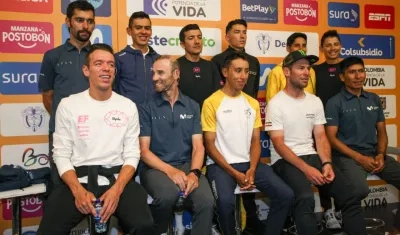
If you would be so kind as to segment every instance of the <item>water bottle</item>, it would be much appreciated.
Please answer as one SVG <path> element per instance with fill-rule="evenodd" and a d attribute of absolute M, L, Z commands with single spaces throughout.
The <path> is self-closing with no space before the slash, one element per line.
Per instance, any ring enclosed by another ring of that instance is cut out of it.
<path fill-rule="evenodd" d="M 180 192 L 179 195 L 179 197 L 176 203 L 175 208 L 175 213 L 179 213 L 183 214 L 184 207 L 183 209 L 184 198 L 183 195 L 184 197 L 184 192 Z"/>
<path fill-rule="evenodd" d="M 107 223 L 101 223 L 101 219 L 100 212 L 102 209 L 102 202 L 98 199 L 97 198 L 94 204 L 94 207 L 96 211 L 96 216 L 94 217 L 94 221 L 95 233 L 99 233 L 99 234 L 103 233 L 107 231 Z"/>

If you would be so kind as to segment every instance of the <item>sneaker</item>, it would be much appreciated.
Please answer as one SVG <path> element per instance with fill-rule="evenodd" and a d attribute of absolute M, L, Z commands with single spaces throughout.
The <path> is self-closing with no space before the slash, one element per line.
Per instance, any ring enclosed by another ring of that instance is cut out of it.
<path fill-rule="evenodd" d="M 220 235 L 219 231 L 218 230 L 217 225 L 213 225 L 211 231 L 211 235 Z"/>
<path fill-rule="evenodd" d="M 174 234 L 175 235 L 184 235 L 185 233 L 185 229 L 181 229 L 177 228 L 179 229 L 175 229 Z"/>
<path fill-rule="evenodd" d="M 338 221 L 340 224 L 341 226 L 342 224 L 342 218 L 341 211 L 334 211 L 335 216 Z"/>
<path fill-rule="evenodd" d="M 333 209 L 328 209 L 324 214 L 325 224 L 326 228 L 331 229 L 340 229 L 341 227 L 340 223 L 339 222 L 335 216 L 335 213 Z"/>

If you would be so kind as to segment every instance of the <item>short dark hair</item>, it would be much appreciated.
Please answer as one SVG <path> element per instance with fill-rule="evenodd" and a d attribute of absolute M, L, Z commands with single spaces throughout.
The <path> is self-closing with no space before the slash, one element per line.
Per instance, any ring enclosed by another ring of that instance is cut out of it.
<path fill-rule="evenodd" d="M 95 10 L 92 4 L 85 0 L 78 0 L 70 3 L 67 7 L 67 9 L 66 14 L 67 18 L 71 19 L 74 13 L 75 9 L 77 9 L 83 11 L 92 11 L 94 16 L 95 16 Z"/>
<path fill-rule="evenodd" d="M 199 24 L 189 24 L 185 26 L 181 29 L 181 30 L 179 34 L 179 36 L 180 42 L 184 42 L 185 40 L 185 32 L 192 30 L 200 30 L 200 29 L 198 25 Z"/>
<path fill-rule="evenodd" d="M 304 39 L 306 42 L 307 40 L 307 35 L 303 33 L 297 32 L 296 32 L 292 34 L 287 38 L 286 46 L 291 47 L 296 39 L 300 37 Z"/>
<path fill-rule="evenodd" d="M 131 28 L 134 20 L 137 19 L 144 19 L 144 18 L 149 20 L 151 25 L 151 21 L 150 18 L 148 14 L 142 11 L 138 11 L 133 13 L 132 14 L 129 19 L 128 27 Z"/>
<path fill-rule="evenodd" d="M 340 63 L 340 73 L 344 74 L 346 69 L 347 69 L 351 66 L 356 64 L 360 64 L 364 67 L 365 67 L 364 62 L 362 58 L 353 56 L 354 57 L 350 57 L 343 59 Z"/>
<path fill-rule="evenodd" d="M 114 52 L 111 46 L 107 44 L 103 43 L 95 43 L 97 44 L 92 44 L 86 55 L 85 60 L 85 65 L 89 67 L 90 65 L 90 55 L 94 53 L 95 51 L 100 50 L 106 51 L 114 55 Z"/>
<path fill-rule="evenodd" d="M 238 24 L 241 25 L 245 26 L 247 29 L 247 22 L 245 20 L 241 19 L 236 19 L 231 21 L 227 24 L 226 29 L 226 34 L 231 30 L 233 26 Z"/>
<path fill-rule="evenodd" d="M 231 52 L 226 56 L 224 60 L 223 67 L 224 68 L 228 69 L 233 61 L 237 59 L 241 59 L 247 61 L 248 63 L 248 60 L 244 52 L 236 51 L 235 52 Z"/>
<path fill-rule="evenodd" d="M 340 42 L 341 42 L 340 37 L 337 31 L 338 30 L 329 30 L 325 32 L 321 38 L 320 44 L 321 46 L 322 47 L 326 38 L 332 37 L 336 37 L 339 41 Z"/>

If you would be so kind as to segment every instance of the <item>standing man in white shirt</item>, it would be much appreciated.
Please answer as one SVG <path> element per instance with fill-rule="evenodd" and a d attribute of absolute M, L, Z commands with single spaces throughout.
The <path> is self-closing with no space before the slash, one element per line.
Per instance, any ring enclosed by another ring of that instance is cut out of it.
<path fill-rule="evenodd" d="M 115 75 L 115 62 L 112 48 L 105 44 L 94 44 L 87 53 L 85 64 L 82 69 L 85 76 L 89 78 L 90 89 L 63 99 L 60 103 L 56 113 L 54 140 L 53 158 L 64 184 L 57 186 L 51 193 L 46 203 L 46 207 L 37 234 L 42 235 L 57 234 L 66 235 L 87 215 L 96 215 L 93 203 L 97 197 L 104 204 L 100 214 L 102 222 L 106 223 L 113 214 L 117 217 L 124 233 L 133 235 L 150 234 L 155 234 L 155 227 L 147 201 L 147 193 L 140 185 L 132 180 L 140 158 L 139 137 L 139 118 L 136 106 L 132 101 L 117 94 L 112 91 L 112 85 Z"/>

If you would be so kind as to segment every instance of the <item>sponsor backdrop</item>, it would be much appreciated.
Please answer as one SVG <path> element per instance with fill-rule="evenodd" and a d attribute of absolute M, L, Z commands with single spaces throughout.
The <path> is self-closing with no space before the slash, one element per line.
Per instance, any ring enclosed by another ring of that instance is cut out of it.
<path fill-rule="evenodd" d="M 160 53 L 166 53 L 176 56 L 182 55 L 183 51 L 179 44 L 178 33 L 182 26 L 191 23 L 198 23 L 202 29 L 204 46 L 203 55 L 207 60 L 227 47 L 224 37 L 226 24 L 232 19 L 242 18 L 248 21 L 248 32 L 246 51 L 259 58 L 261 64 L 259 100 L 263 119 L 265 115 L 265 94 L 268 72 L 286 56 L 286 38 L 293 32 L 298 31 L 305 32 L 308 36 L 308 53 L 319 54 L 324 62 L 323 55 L 319 53 L 320 38 L 327 29 L 336 29 L 340 32 L 343 46 L 341 53 L 342 57 L 357 55 L 365 59 L 367 70 L 367 78 L 365 88 L 380 94 L 388 125 L 389 144 L 397 146 L 397 124 L 399 120 L 396 104 L 400 93 L 396 88 L 396 67 L 395 58 L 400 56 L 396 45 L 399 41 L 394 32 L 399 27 L 400 21 L 395 18 L 396 6 L 400 6 L 397 1 L 359 0 L 330 0 L 325 4 L 315 0 L 138 0 L 89 0 L 96 9 L 96 27 L 90 41 L 109 43 L 117 52 L 132 42 L 125 32 L 131 12 L 143 10 L 151 16 L 153 24 L 153 36 L 149 43 Z M 43 106 L 37 87 L 40 64 L 44 52 L 63 43 L 68 36 L 65 20 L 66 5 L 75 0 L 3 0 L 0 6 L 0 143 L 1 152 L 0 164 L 18 164 L 30 168 L 46 166 L 48 153 L 47 138 L 49 116 Z M 42 215 L 42 203 L 38 197 L 28 197 L 23 200 L 23 223 L 24 231 L 35 231 Z M 363 202 L 363 206 L 370 206 L 398 201 L 397 191 L 381 181 L 373 181 L 370 196 Z M 1 203 L 0 218 L 0 234 L 11 234 L 11 215 L 10 202 L 6 199 Z M 266 133 L 262 133 L 261 139 L 263 160 L 269 162 L 269 140 Z M 260 217 L 265 219 L 268 208 L 263 201 L 258 200 Z M 85 234 L 85 225 L 77 228 L 76 233 Z"/>

